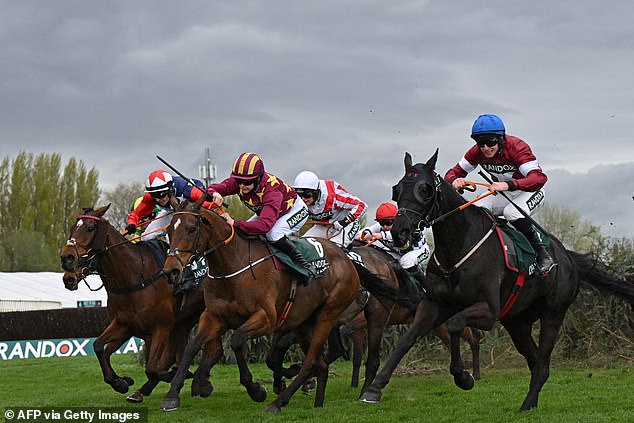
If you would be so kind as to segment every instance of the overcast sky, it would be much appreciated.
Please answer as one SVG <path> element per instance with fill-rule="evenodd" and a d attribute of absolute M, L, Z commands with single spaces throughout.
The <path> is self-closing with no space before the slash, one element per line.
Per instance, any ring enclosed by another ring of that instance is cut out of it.
<path fill-rule="evenodd" d="M 404 152 L 409 151 L 416 162 L 425 161 L 440 147 L 438 169 L 443 175 L 473 143 L 468 136 L 475 117 L 486 112 L 500 115 L 509 133 L 528 141 L 548 177 L 547 199 L 551 205 L 571 208 L 601 227 L 605 235 L 634 236 L 634 144 L 631 139 L 634 126 L 634 3 L 630 0 L 603 2 L 585 0 L 484 2 L 474 0 L 396 1 L 170 1 L 0 0 L 0 157 L 13 157 L 21 150 L 36 154 L 61 152 L 64 164 L 71 156 L 99 170 L 101 189 L 109 190 L 119 183 L 143 182 L 150 171 L 164 167 L 154 156 L 160 155 L 186 174 L 196 177 L 207 146 L 221 178 L 227 177 L 235 157 L 246 150 L 260 154 L 268 170 L 290 183 L 301 170 L 312 170 L 324 179 L 334 179 L 369 204 L 371 219 L 378 204 L 389 199 L 391 186 L 402 176 Z"/>

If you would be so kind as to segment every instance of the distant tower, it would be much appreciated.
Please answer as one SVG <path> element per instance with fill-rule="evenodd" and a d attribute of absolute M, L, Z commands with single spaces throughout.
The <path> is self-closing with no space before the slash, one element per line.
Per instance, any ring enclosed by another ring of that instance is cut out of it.
<path fill-rule="evenodd" d="M 209 186 L 216 178 L 217 173 L 217 169 L 216 165 L 211 165 L 210 153 L 210 149 L 206 147 L 205 152 L 205 163 L 199 166 L 199 177 L 205 181 L 205 186 Z"/>

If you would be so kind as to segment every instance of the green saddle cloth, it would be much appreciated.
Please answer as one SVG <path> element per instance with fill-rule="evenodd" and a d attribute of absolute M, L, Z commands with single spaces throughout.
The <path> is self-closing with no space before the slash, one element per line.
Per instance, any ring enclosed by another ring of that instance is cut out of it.
<path fill-rule="evenodd" d="M 323 247 L 319 241 L 314 238 L 309 237 L 307 238 L 300 238 L 292 240 L 292 241 L 298 248 L 304 257 L 309 263 L 313 263 L 317 274 L 313 276 L 317 278 L 321 277 L 328 270 L 329 264 L 325 256 Z M 270 244 L 271 251 L 277 258 L 291 268 L 304 276 L 308 276 L 309 274 L 308 270 L 295 262 L 285 253 Z"/>
<path fill-rule="evenodd" d="M 532 246 L 525 236 L 520 232 L 505 224 L 498 225 L 502 231 L 503 235 L 506 235 L 504 242 L 508 246 L 513 246 L 513 248 L 508 248 L 507 253 L 509 260 L 509 265 L 516 267 L 520 272 L 527 271 L 530 275 L 536 270 L 536 266 L 534 266 L 536 258 L 536 254 Z M 548 248 L 550 241 L 550 237 L 544 232 L 536 228 L 539 233 L 543 243 Z"/>

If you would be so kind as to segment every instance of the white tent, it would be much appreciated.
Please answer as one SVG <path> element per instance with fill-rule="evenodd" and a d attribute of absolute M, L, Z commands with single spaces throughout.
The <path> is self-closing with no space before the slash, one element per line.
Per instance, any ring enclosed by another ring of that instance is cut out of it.
<path fill-rule="evenodd" d="M 70 291 L 65 288 L 62 279 L 63 273 L 51 272 L 40 272 L 34 273 L 28 272 L 0 273 L 0 311 L 22 311 L 26 310 L 77 307 L 79 301 L 101 301 L 101 306 L 107 306 L 107 294 L 104 288 L 92 292 L 82 281 L 76 291 Z M 87 277 L 87 282 L 93 290 L 102 286 L 101 280 L 97 275 Z"/>

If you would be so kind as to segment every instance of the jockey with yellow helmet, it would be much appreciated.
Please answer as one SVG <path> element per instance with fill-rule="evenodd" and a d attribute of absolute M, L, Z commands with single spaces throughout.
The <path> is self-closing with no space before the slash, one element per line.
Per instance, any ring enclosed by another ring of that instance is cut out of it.
<path fill-rule="evenodd" d="M 427 265 L 431 256 L 430 249 L 423 233 L 418 234 L 413 240 L 412 244 L 409 250 L 404 254 L 399 250 L 393 249 L 393 240 L 391 230 L 398 211 L 397 206 L 390 202 L 380 204 L 376 211 L 376 222 L 368 227 L 363 228 L 357 238 L 364 241 L 375 240 L 381 246 L 385 247 L 398 256 L 399 264 L 412 276 L 421 284 L 425 278 Z"/>
<path fill-rule="evenodd" d="M 265 235 L 266 239 L 300 265 L 309 271 L 311 276 L 302 282 L 306 285 L 316 273 L 314 266 L 306 261 L 301 252 L 294 243 L 289 240 L 288 236 L 300 230 L 308 218 L 308 212 L 305 204 L 297 195 L 294 189 L 279 178 L 265 171 L 264 164 L 260 157 L 253 153 L 245 152 L 237 157 L 233 165 L 230 177 L 219 183 L 210 185 L 207 189 L 207 193 L 216 205 L 221 206 L 223 202 L 223 196 L 236 194 L 248 208 L 254 212 L 253 216 L 245 221 L 235 220 L 228 214 L 222 214 L 223 218 L 241 232 L 248 235 Z"/>

